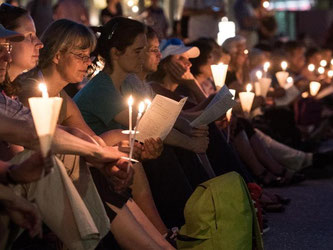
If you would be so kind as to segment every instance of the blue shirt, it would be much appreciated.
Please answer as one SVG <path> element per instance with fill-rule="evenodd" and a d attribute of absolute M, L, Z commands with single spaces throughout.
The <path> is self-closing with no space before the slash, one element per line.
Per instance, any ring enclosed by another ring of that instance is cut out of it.
<path fill-rule="evenodd" d="M 91 79 L 87 85 L 76 94 L 74 98 L 73 98 L 81 112 L 83 117 L 86 122 L 94 132 L 98 135 L 113 129 L 122 129 L 124 127 L 115 121 L 115 116 L 127 108 L 126 100 L 122 96 L 121 94 L 115 87 L 112 80 L 109 75 L 103 72 L 101 72 Z"/>

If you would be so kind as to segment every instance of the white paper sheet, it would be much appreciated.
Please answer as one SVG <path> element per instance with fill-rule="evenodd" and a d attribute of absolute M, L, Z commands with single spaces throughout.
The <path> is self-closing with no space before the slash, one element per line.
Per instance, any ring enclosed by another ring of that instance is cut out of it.
<path fill-rule="evenodd" d="M 224 85 L 215 96 L 213 99 L 201 114 L 193 121 L 189 124 L 193 127 L 198 127 L 202 125 L 207 125 L 212 122 L 219 118 L 226 113 L 229 109 L 233 107 L 236 103 L 237 102 L 232 99 L 233 95 L 230 92 L 228 88 Z"/>
<path fill-rule="evenodd" d="M 275 102 L 276 106 L 283 106 L 288 105 L 293 101 L 294 101 L 296 97 L 300 95 L 300 92 L 295 85 L 292 85 L 290 88 L 286 89 L 286 93 L 285 96 L 279 98 L 275 98 Z"/>
<path fill-rule="evenodd" d="M 166 97 L 160 95 L 156 95 L 152 102 L 150 107 L 143 116 L 140 121 L 138 127 L 139 134 L 136 135 L 136 139 L 141 142 L 144 142 L 145 139 L 152 138 L 160 138 L 164 140 L 171 130 L 185 103 L 188 97 L 182 99 L 178 102 Z"/>

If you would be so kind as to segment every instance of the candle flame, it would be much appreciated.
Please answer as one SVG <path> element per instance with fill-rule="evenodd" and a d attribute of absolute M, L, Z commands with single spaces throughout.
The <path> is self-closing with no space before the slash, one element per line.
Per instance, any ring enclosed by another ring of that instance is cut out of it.
<path fill-rule="evenodd" d="M 309 93 L 307 92 L 303 92 L 302 95 L 303 98 L 307 98 L 309 95 Z"/>
<path fill-rule="evenodd" d="M 332 66 L 333 64 L 333 60 L 332 58 L 330 62 L 331 64 Z"/>
<path fill-rule="evenodd" d="M 286 83 L 293 83 L 293 78 L 292 77 L 288 77 L 286 81 L 288 82 Z"/>
<path fill-rule="evenodd" d="M 128 105 L 131 106 L 133 105 L 134 101 L 133 97 L 132 96 L 131 94 L 128 99 Z"/>
<path fill-rule="evenodd" d="M 326 70 L 322 67 L 320 67 L 319 66 L 318 71 L 319 74 L 323 74 L 325 71 Z"/>
<path fill-rule="evenodd" d="M 327 74 L 328 74 L 328 77 L 332 78 L 333 76 L 333 70 L 329 70 Z"/>
<path fill-rule="evenodd" d="M 284 72 L 287 68 L 288 66 L 288 63 L 285 61 L 282 61 L 281 63 L 281 67 Z"/>
<path fill-rule="evenodd" d="M 321 59 L 320 64 L 322 67 L 326 67 L 327 65 L 327 61 L 326 60 L 322 60 Z"/>
<path fill-rule="evenodd" d="M 263 4 L 262 4 L 265 9 L 268 9 L 270 5 L 269 1 L 264 1 Z"/>
<path fill-rule="evenodd" d="M 48 98 L 48 96 L 47 87 L 45 83 L 40 83 L 38 86 L 40 91 L 42 92 L 42 97 L 44 98 Z"/>
<path fill-rule="evenodd" d="M 144 102 L 140 102 L 139 104 L 138 111 L 139 109 L 139 113 L 143 113 L 145 109 L 145 103 Z"/>
<path fill-rule="evenodd" d="M 315 65 L 313 64 L 309 64 L 308 67 L 308 71 L 313 72 L 315 69 Z"/>
<path fill-rule="evenodd" d="M 263 74 L 262 75 L 262 71 L 257 71 L 256 74 L 256 76 L 258 80 L 261 79 Z"/>
<path fill-rule="evenodd" d="M 246 49 L 244 51 L 245 56 L 246 55 L 250 52 Z"/>
<path fill-rule="evenodd" d="M 252 90 L 252 85 L 250 83 L 246 85 L 246 91 L 249 92 Z"/>
<path fill-rule="evenodd" d="M 264 65 L 264 71 L 267 72 L 269 67 L 270 67 L 270 62 L 265 62 Z"/>

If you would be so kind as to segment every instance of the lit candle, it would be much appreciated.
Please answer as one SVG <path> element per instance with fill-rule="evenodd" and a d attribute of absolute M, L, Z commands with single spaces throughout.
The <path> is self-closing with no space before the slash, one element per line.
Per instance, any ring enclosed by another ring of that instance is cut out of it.
<path fill-rule="evenodd" d="M 288 66 L 287 62 L 286 61 L 282 61 L 281 63 L 281 67 L 283 71 L 287 71 L 286 70 Z"/>
<path fill-rule="evenodd" d="M 42 92 L 42 98 L 49 98 L 49 97 L 46 84 L 44 83 L 40 83 L 38 86 L 40 91 Z"/>
<path fill-rule="evenodd" d="M 131 136 L 132 132 L 132 106 L 134 101 L 132 95 L 130 95 L 128 99 L 129 113 L 129 133 Z"/>
<path fill-rule="evenodd" d="M 255 94 L 253 92 L 249 92 L 252 90 L 252 86 L 249 82 L 246 87 L 246 92 L 240 92 L 239 95 L 240 100 L 243 112 L 245 113 L 245 115 L 249 114 L 251 110 Z"/>
<path fill-rule="evenodd" d="M 308 67 L 308 71 L 313 72 L 315 69 L 315 65 L 313 64 L 309 64 Z"/>
<path fill-rule="evenodd" d="M 231 119 L 232 109 L 231 107 L 227 112 L 226 115 L 228 121 L 229 123 Z M 229 89 L 229 90 L 233 97 L 232 96 L 233 101 L 235 98 L 236 90 L 232 89 Z"/>
<path fill-rule="evenodd" d="M 222 88 L 225 82 L 225 80 L 227 72 L 228 66 L 227 64 L 220 63 L 216 65 L 211 65 L 212 74 L 213 76 L 214 82 L 217 88 Z"/>
<path fill-rule="evenodd" d="M 289 76 L 286 81 L 287 82 L 285 86 L 284 87 L 285 89 L 289 89 L 291 86 L 292 88 L 292 86 L 294 82 L 293 83 L 293 78 Z"/>
<path fill-rule="evenodd" d="M 269 1 L 264 1 L 262 5 L 265 9 L 268 9 L 270 5 Z"/>
<path fill-rule="evenodd" d="M 309 94 L 308 92 L 303 92 L 301 96 L 303 97 L 301 98 L 306 98 L 310 95 Z"/>
<path fill-rule="evenodd" d="M 327 65 L 327 61 L 326 60 L 322 60 L 321 59 L 320 64 L 322 67 L 326 67 Z"/>
<path fill-rule="evenodd" d="M 246 54 L 247 56 L 249 52 L 246 48 L 244 51 L 245 56 Z"/>
<path fill-rule="evenodd" d="M 129 159 L 132 160 L 132 156 L 134 147 L 135 138 L 137 131 L 139 123 L 143 113 L 145 110 L 145 106 L 144 102 L 140 102 L 139 105 L 138 109 L 138 113 L 136 121 L 136 125 L 134 130 L 134 134 L 131 139 L 130 144 L 130 150 Z"/>
<path fill-rule="evenodd" d="M 226 116 L 227 120 L 229 124 L 228 123 L 227 132 L 227 143 L 229 143 L 230 139 L 230 124 L 232 113 L 232 108 L 231 108 L 227 111 Z M 233 97 L 232 98 L 234 101 L 236 93 L 236 90 L 233 89 L 229 89 L 229 90 Z"/>
<path fill-rule="evenodd" d="M 333 76 L 333 70 L 329 70 L 327 74 L 328 76 L 328 77 L 332 78 Z"/>
<path fill-rule="evenodd" d="M 256 74 L 257 79 L 260 80 L 261 79 L 263 75 L 262 71 L 257 71 Z"/>
<path fill-rule="evenodd" d="M 149 108 L 151 104 L 151 103 L 150 99 L 146 98 L 144 101 L 144 102 L 146 106 L 146 110 L 145 110 L 146 112 Z"/>
<path fill-rule="evenodd" d="M 320 74 L 324 74 L 325 70 L 323 67 L 319 67 L 318 70 L 319 75 Z"/>
<path fill-rule="evenodd" d="M 58 97 L 53 97 L 49 98 L 49 97 L 46 85 L 43 83 L 41 83 L 37 86 L 42 93 L 42 97 L 32 97 L 28 99 L 29 104 L 33 119 L 36 131 L 39 138 L 40 145 L 41 151 L 43 156 L 46 157 L 50 150 L 52 144 L 52 140 L 56 126 L 59 115 L 60 110 L 62 103 L 62 98 Z"/>
<path fill-rule="evenodd" d="M 321 84 L 319 82 L 313 81 L 311 82 L 310 83 L 310 94 L 313 96 L 317 95 L 318 92 L 321 86 Z"/>
<path fill-rule="evenodd" d="M 270 66 L 270 62 L 265 62 L 263 68 L 264 68 L 265 76 L 266 78 L 267 76 L 268 69 Z"/>

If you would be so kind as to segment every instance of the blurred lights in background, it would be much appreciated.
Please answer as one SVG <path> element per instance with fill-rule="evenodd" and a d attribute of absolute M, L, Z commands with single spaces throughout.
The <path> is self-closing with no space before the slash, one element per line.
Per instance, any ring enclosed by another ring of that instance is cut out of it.
<path fill-rule="evenodd" d="M 222 45 L 225 40 L 229 38 L 234 37 L 236 33 L 236 26 L 234 22 L 230 21 L 229 21 L 227 17 L 223 17 L 220 22 L 219 25 L 218 41 L 216 42 L 220 45 Z"/>

